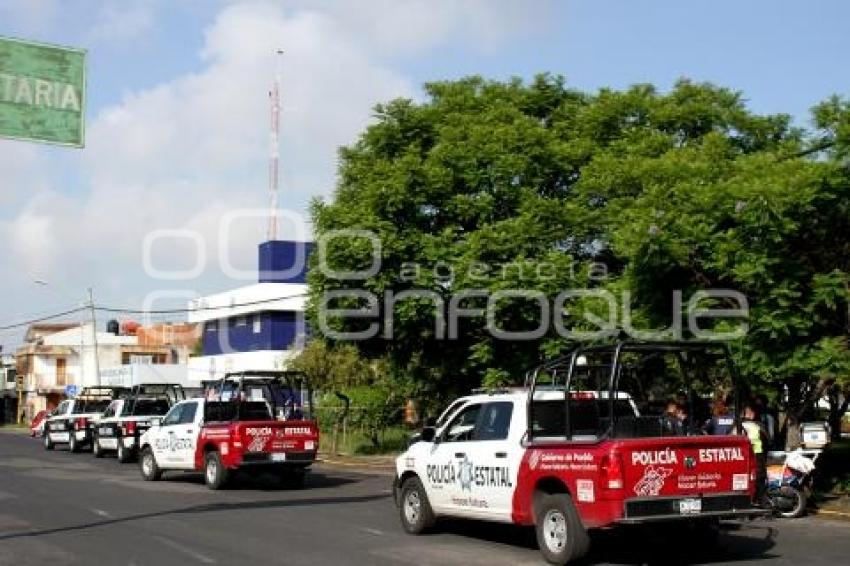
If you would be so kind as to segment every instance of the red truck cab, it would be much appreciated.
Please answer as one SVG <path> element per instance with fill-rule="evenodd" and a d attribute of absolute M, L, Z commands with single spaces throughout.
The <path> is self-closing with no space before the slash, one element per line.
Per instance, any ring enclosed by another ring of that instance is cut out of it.
<path fill-rule="evenodd" d="M 300 404 L 301 384 L 290 372 L 245 372 L 228 376 L 215 386 L 207 388 L 204 398 L 189 399 L 176 404 L 164 418 L 155 420 L 150 429 L 140 437 L 140 467 L 143 478 L 150 481 L 159 479 L 166 470 L 203 471 L 206 485 L 212 489 L 219 489 L 225 486 L 234 470 L 272 470 L 291 484 L 301 484 L 308 468 L 316 461 L 319 445 L 319 431 L 316 421 L 311 418 L 309 408 L 305 413 Z"/>
<path fill-rule="evenodd" d="M 413 535 L 427 529 L 439 517 L 461 517 L 535 526 L 541 552 L 551 563 L 564 564 L 581 557 L 589 548 L 588 530 L 641 523 L 690 522 L 708 526 L 718 519 L 763 515 L 764 511 L 752 504 L 755 492 L 755 462 L 748 439 L 742 435 L 708 436 L 702 432 L 702 418 L 720 382 L 699 386 L 687 376 L 695 370 L 714 372 L 725 353 L 700 362 L 701 355 L 718 347 L 694 343 L 664 344 L 620 343 L 611 346 L 577 349 L 564 358 L 533 370 L 521 388 L 475 393 L 455 404 L 438 429 L 426 429 L 397 461 L 394 493 L 404 528 Z M 671 399 L 663 386 L 681 396 L 690 416 L 673 429 L 666 428 L 664 410 Z M 685 375 L 676 379 L 671 375 L 675 368 Z"/>

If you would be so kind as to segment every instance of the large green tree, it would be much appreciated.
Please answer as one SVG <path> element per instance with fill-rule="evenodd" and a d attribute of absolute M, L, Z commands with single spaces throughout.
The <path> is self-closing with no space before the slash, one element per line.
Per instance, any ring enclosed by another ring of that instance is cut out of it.
<path fill-rule="evenodd" d="M 847 363 L 848 207 L 847 145 L 850 140 L 850 112 L 845 101 L 833 98 L 816 108 L 814 132 L 793 128 L 787 115 L 758 115 L 748 110 L 739 92 L 682 80 L 667 94 L 645 84 L 622 91 L 581 92 L 568 88 L 561 78 L 541 75 L 532 82 L 494 82 L 475 77 L 426 85 L 427 101 L 398 100 L 376 107 L 376 120 L 351 147 L 342 149 L 339 182 L 331 202 L 314 202 L 313 213 L 317 238 L 339 229 L 369 230 L 381 241 L 381 270 L 364 280 L 335 279 L 322 269 L 312 269 L 309 278 L 314 327 L 325 291 L 344 289 L 367 290 L 380 296 L 412 289 L 428 290 L 448 304 L 460 291 L 526 289 L 552 296 L 569 287 L 629 290 L 634 324 L 651 327 L 670 324 L 673 292 L 725 287 L 746 294 L 751 309 L 750 332 L 735 344 L 736 355 L 754 386 L 790 387 L 795 400 L 841 381 Z M 522 378 L 523 369 L 564 347 L 564 341 L 553 333 L 528 341 L 499 340 L 490 334 L 482 317 L 463 319 L 457 340 L 440 339 L 435 330 L 435 298 L 401 299 L 393 308 L 391 340 L 379 335 L 355 344 L 366 357 L 389 357 L 397 374 L 412 380 L 423 397 Z M 336 270 L 364 270 L 373 262 L 367 240 L 335 238 L 326 245 L 326 262 Z M 512 299 L 499 302 L 495 318 L 502 329 L 536 328 L 540 311 L 531 299 Z M 582 324 L 584 310 L 599 311 L 598 301 L 578 301 L 565 315 L 567 325 Z M 335 329 L 362 330 L 366 321 L 332 319 Z M 480 306 L 482 300 L 471 298 L 461 306 Z M 597 263 L 605 264 L 608 278 L 601 278 Z"/>

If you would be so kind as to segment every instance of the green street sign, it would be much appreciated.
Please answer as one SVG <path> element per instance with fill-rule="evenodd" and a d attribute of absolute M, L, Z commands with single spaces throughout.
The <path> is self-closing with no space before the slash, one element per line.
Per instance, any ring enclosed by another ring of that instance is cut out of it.
<path fill-rule="evenodd" d="M 50 45 L 0 37 L 0 137 L 38 141 L 80 147 L 84 145 L 85 88 L 86 54 L 85 50 Z"/>

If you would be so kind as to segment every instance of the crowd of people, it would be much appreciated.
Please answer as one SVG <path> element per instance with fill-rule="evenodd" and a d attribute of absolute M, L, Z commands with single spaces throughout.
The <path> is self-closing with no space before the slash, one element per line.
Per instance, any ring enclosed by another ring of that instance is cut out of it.
<path fill-rule="evenodd" d="M 667 404 L 662 420 L 662 427 L 665 433 L 674 436 L 695 434 L 718 435 L 745 434 L 751 443 L 756 460 L 757 478 L 757 499 L 762 499 L 766 482 L 766 468 L 767 452 L 773 447 L 777 439 L 776 420 L 769 411 L 765 396 L 759 396 L 743 405 L 741 416 L 741 429 L 736 429 L 736 416 L 726 400 L 718 398 L 714 400 L 711 406 L 711 417 L 700 424 L 689 418 L 686 402 L 681 399 L 670 400 Z"/>

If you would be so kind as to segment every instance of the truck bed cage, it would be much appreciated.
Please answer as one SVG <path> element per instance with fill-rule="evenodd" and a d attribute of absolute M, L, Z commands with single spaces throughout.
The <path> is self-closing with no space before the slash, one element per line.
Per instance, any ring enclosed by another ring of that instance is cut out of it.
<path fill-rule="evenodd" d="M 535 392 L 539 390 L 563 392 L 565 419 L 564 439 L 572 439 L 570 428 L 570 399 L 571 383 L 579 357 L 585 354 L 609 353 L 611 357 L 611 364 L 586 364 L 582 366 L 608 370 L 607 397 L 609 427 L 604 436 L 610 436 L 614 421 L 614 405 L 620 372 L 622 365 L 621 355 L 626 352 L 669 353 L 678 354 L 680 361 L 682 352 L 703 352 L 716 351 L 720 353 L 727 363 L 736 393 L 740 382 L 735 365 L 732 362 L 728 346 L 724 342 L 710 341 L 642 341 L 618 340 L 608 344 L 577 345 L 563 355 L 537 366 L 526 373 L 525 380 L 525 387 L 528 391 L 527 402 L 527 432 L 526 441 L 531 444 L 534 440 L 534 402 Z M 551 384 L 539 385 L 538 380 L 544 373 L 551 373 L 552 380 Z M 735 414 L 740 415 L 739 399 L 736 394 Z M 558 375 L 563 375 L 563 381 L 559 383 L 557 379 Z"/>

